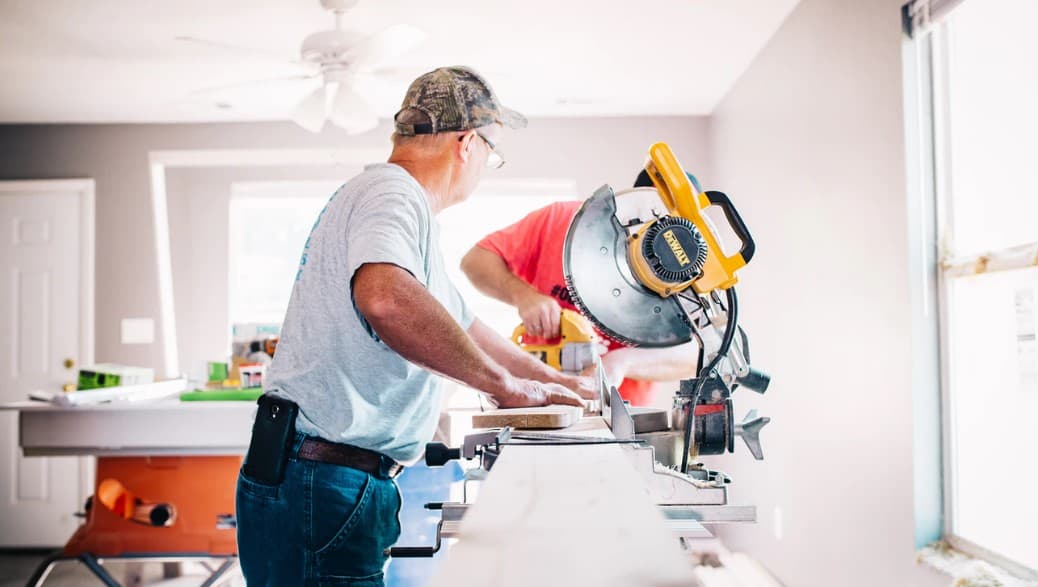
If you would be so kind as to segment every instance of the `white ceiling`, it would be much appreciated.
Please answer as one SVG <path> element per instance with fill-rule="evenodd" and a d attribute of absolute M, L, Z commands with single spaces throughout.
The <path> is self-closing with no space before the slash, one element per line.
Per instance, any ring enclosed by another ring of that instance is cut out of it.
<path fill-rule="evenodd" d="M 363 0 L 344 17 L 345 28 L 368 34 L 402 22 L 423 29 L 429 37 L 415 50 L 386 64 L 406 71 L 358 88 L 375 106 L 380 115 L 388 118 L 397 108 L 409 81 L 417 74 L 440 65 L 468 64 L 485 73 L 504 103 L 530 116 L 652 115 L 708 115 L 796 5 L 798 0 L 529 0 L 520 3 L 498 0 Z M 175 41 L 176 36 L 193 36 L 262 49 L 288 59 L 297 57 L 302 39 L 310 32 L 333 28 L 333 17 L 314 0 L 0 0 L 0 122 L 189 122 L 286 119 L 293 105 L 317 82 L 278 83 L 201 96 L 196 90 L 235 82 L 294 74 L 299 70 L 274 60 L 254 59 Z"/>

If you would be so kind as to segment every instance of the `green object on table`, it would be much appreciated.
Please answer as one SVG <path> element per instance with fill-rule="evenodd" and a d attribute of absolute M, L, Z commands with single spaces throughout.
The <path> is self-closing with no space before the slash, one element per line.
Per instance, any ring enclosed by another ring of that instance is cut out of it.
<path fill-rule="evenodd" d="M 261 388 L 252 388 L 248 389 L 208 390 L 197 390 L 183 393 L 179 396 L 181 401 L 255 401 L 262 395 L 263 391 Z"/>
<path fill-rule="evenodd" d="M 228 366 L 226 362 L 208 362 L 208 380 L 211 382 L 222 382 L 228 378 Z"/>

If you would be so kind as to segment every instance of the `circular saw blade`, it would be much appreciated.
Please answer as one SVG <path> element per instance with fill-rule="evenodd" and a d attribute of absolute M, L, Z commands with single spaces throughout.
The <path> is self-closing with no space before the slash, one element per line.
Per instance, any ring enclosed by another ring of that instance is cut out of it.
<path fill-rule="evenodd" d="M 649 347 L 670 347 L 690 341 L 692 334 L 684 311 L 676 297 L 663 298 L 638 283 L 631 272 L 627 257 L 627 232 L 616 217 L 616 204 L 614 191 L 607 185 L 601 187 L 583 204 L 570 225 L 564 247 L 564 273 L 572 300 L 582 313 L 605 335 L 624 344 Z"/>

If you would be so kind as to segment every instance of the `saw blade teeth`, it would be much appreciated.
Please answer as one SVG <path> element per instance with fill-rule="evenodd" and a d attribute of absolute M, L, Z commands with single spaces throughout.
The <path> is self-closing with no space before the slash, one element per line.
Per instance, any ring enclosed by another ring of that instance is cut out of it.
<path fill-rule="evenodd" d="M 573 284 L 571 275 L 565 275 L 565 282 L 570 295 L 570 300 L 582 315 L 586 318 L 605 336 L 616 343 L 625 345 L 631 347 L 641 346 L 636 342 L 615 332 L 597 319 L 587 308 Z"/>

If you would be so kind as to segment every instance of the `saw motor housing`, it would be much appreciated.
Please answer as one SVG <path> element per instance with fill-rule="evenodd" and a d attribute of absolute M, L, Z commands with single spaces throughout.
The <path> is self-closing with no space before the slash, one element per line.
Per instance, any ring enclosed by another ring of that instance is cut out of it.
<path fill-rule="evenodd" d="M 629 237 L 627 253 L 631 268 L 641 284 L 663 297 L 667 297 L 691 287 L 700 295 L 729 288 L 737 283 L 736 271 L 747 264 L 754 254 L 755 246 L 746 226 L 726 195 L 720 192 L 698 193 L 667 144 L 657 143 L 650 148 L 646 170 L 668 213 L 647 222 Z M 743 245 L 740 251 L 730 256 L 723 255 L 720 237 L 704 211 L 712 205 L 720 206 Z"/>

